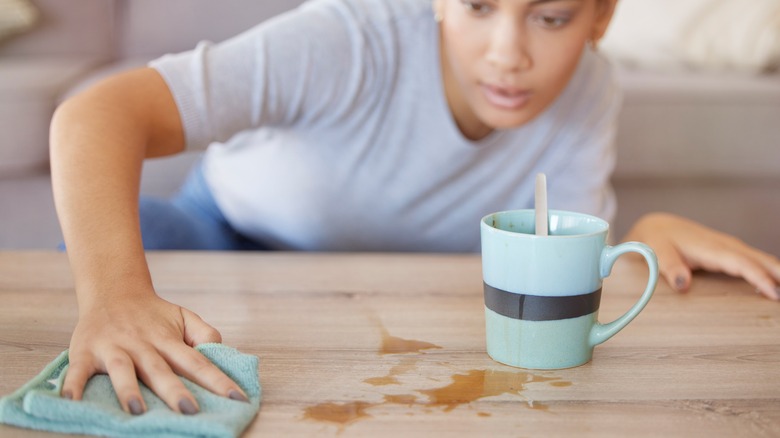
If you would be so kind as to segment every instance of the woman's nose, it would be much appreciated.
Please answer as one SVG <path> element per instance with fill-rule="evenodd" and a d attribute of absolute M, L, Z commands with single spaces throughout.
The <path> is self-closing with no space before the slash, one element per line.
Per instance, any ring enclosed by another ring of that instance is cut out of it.
<path fill-rule="evenodd" d="M 502 19 L 491 32 L 490 41 L 486 57 L 488 62 L 501 71 L 510 72 L 515 72 L 529 69 L 533 65 L 531 57 L 527 49 L 527 41 L 525 29 L 513 20 L 509 19 Z"/>

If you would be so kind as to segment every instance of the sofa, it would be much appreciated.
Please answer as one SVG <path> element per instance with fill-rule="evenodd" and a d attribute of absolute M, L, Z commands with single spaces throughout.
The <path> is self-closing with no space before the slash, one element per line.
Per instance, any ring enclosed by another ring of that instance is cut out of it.
<path fill-rule="evenodd" d="M 620 207 L 611 233 L 617 239 L 645 212 L 664 210 L 681 214 L 735 235 L 764 250 L 780 255 L 780 239 L 775 220 L 780 214 L 780 73 L 767 67 L 716 65 L 646 65 L 619 52 L 626 37 L 617 31 L 606 36 L 602 50 L 615 59 L 625 96 L 618 131 L 618 163 L 613 179 Z M 53 205 L 48 169 L 48 126 L 53 110 L 62 99 L 110 73 L 141 65 L 161 54 L 189 49 L 202 39 L 219 41 L 298 4 L 302 0 L 165 0 L 0 0 L 0 14 L 5 2 L 29 2 L 34 8 L 34 16 L 14 35 L 0 37 L 0 233 L 0 248 L 54 248 L 62 240 Z M 175 157 L 150 160 L 144 166 L 142 193 L 165 197 L 172 194 L 198 155 L 188 154 Z M 620 14 L 615 18 L 619 32 L 632 31 Z M 628 12 L 630 0 L 621 0 Z M 643 42 L 632 41 L 632 49 Z"/>

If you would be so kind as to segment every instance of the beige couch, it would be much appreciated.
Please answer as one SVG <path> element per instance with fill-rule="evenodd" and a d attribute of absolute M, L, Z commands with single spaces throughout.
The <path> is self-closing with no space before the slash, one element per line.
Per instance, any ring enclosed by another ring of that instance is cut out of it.
<path fill-rule="evenodd" d="M 668 73 L 621 68 L 620 75 L 626 94 L 618 138 L 619 160 L 614 180 L 620 203 L 614 234 L 620 237 L 634 220 L 647 211 L 664 210 L 680 213 L 734 234 L 759 247 L 780 254 L 780 234 L 774 228 L 780 209 L 780 74 L 676 72 Z M 59 99 L 108 72 L 142 64 L 159 54 L 192 48 L 200 39 L 219 41 L 266 18 L 298 4 L 301 0 L 164 0 L 32 0 L 41 13 L 35 28 L 0 44 L 0 142 L 0 248 L 53 248 L 60 240 L 47 173 L 47 135 L 49 118 Z M 145 167 L 142 192 L 165 196 L 174 191 L 194 157 L 186 156 L 150 161 Z"/>

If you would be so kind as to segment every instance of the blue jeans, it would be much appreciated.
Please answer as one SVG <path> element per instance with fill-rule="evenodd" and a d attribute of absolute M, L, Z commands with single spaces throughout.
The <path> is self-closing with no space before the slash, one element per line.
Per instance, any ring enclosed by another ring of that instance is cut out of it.
<path fill-rule="evenodd" d="M 172 199 L 161 199 L 149 197 L 141 197 L 139 204 L 140 221 L 144 248 L 151 250 L 264 250 L 269 248 L 242 235 L 232 228 L 218 207 L 203 175 L 202 165 L 196 164 L 177 194 Z"/>

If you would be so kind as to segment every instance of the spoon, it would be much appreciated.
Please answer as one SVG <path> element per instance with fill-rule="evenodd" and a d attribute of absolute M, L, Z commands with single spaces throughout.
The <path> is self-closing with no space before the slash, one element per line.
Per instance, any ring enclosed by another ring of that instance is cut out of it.
<path fill-rule="evenodd" d="M 548 210 L 547 199 L 546 176 L 543 172 L 536 175 L 535 198 L 535 235 L 546 236 L 548 235 Z"/>

